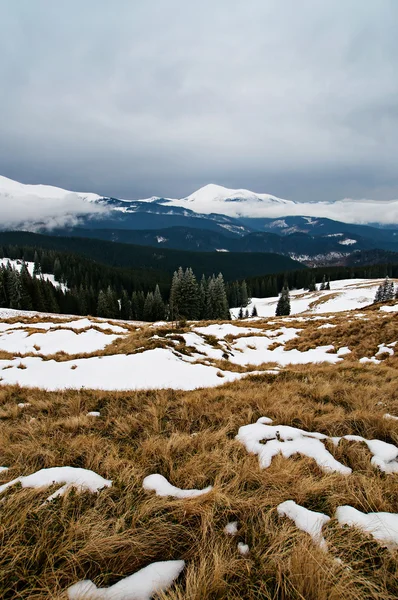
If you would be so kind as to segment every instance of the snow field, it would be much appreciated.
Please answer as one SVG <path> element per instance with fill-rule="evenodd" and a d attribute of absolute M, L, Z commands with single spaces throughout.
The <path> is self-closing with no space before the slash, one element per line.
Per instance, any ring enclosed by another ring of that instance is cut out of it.
<path fill-rule="evenodd" d="M 43 333 L 31 333 L 20 329 L 13 331 L 8 331 L 0 334 L 0 350 L 11 353 L 51 355 L 61 351 L 71 355 L 75 354 L 88 353 L 102 350 L 121 336 L 100 332 L 95 329 L 90 329 L 77 333 L 71 330 L 63 329 L 43 331 Z"/>
<path fill-rule="evenodd" d="M 47 320 L 40 322 L 20 323 L 0 323 L 0 349 L 10 353 L 22 354 L 22 358 L 0 360 L 1 383 L 54 390 L 83 388 L 110 390 L 154 389 L 167 388 L 189 390 L 204 387 L 213 387 L 242 378 L 256 366 L 269 363 L 278 365 L 277 369 L 292 365 L 321 363 L 338 364 L 351 352 L 350 347 L 327 344 L 303 351 L 296 348 L 286 349 L 286 344 L 305 336 L 306 327 L 311 325 L 311 321 L 325 318 L 321 316 L 294 317 L 260 323 L 255 327 L 238 326 L 230 323 L 216 324 L 200 327 L 193 323 L 190 331 L 180 334 L 176 340 L 172 332 L 160 335 L 156 333 L 151 337 L 163 343 L 163 347 L 154 349 L 136 348 L 127 354 L 111 354 L 109 349 L 104 355 L 72 359 L 73 355 L 100 353 L 116 340 L 133 334 L 126 326 L 84 318 L 67 321 Z M 360 362 L 378 364 L 387 357 L 393 355 L 396 341 L 388 344 L 381 343 L 374 357 L 361 357 Z M 72 355 L 70 360 L 44 360 L 48 356 L 60 352 Z M 319 327 L 328 332 L 332 341 L 337 325 L 328 322 Z M 289 325 L 289 321 L 303 322 L 302 329 Z M 236 371 L 229 364 L 249 369 L 245 373 Z M 277 374 L 276 369 L 261 372 Z M 182 339 L 184 344 L 184 350 L 179 346 Z M 225 368 L 219 365 L 224 360 Z"/>
<path fill-rule="evenodd" d="M 297 315 L 303 313 L 317 314 L 330 313 L 337 313 L 360 308 L 372 304 L 378 287 L 384 281 L 381 279 L 374 280 L 360 279 L 350 279 L 330 282 L 330 290 L 310 292 L 304 289 L 294 290 L 290 291 L 291 315 Z M 279 297 L 270 297 L 268 298 L 252 298 L 248 308 L 250 313 L 253 306 L 255 305 L 259 317 L 271 317 L 275 316 L 276 307 Z M 393 312 L 398 310 L 398 305 L 381 307 L 380 310 L 387 312 Z M 237 320 L 240 308 L 238 307 L 231 310 L 233 318 Z"/>

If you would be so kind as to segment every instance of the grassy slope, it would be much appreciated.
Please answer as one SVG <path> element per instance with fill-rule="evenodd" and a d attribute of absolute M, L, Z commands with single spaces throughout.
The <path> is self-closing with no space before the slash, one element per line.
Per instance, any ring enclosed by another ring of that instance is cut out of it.
<path fill-rule="evenodd" d="M 251 455 L 234 439 L 239 427 L 266 415 L 278 422 L 332 435 L 356 434 L 398 444 L 398 422 L 383 419 L 384 412 L 398 415 L 398 358 L 392 356 L 380 365 L 363 366 L 350 358 L 337 366 L 308 366 L 287 368 L 276 378 L 264 374 L 218 388 L 190 392 L 162 391 L 122 393 L 71 391 L 54 393 L 10 387 L 0 388 L 0 464 L 11 466 L 10 472 L 1 474 L 1 482 L 49 466 L 69 465 L 89 468 L 114 481 L 114 486 L 95 495 L 73 493 L 42 509 L 40 505 L 51 491 L 18 490 L 8 491 L 1 506 L 0 596 L 5 599 L 62 599 L 62 590 L 79 579 L 91 578 L 99 585 L 108 585 L 155 560 L 184 558 L 188 564 L 178 584 L 163 597 L 169 600 L 226 598 L 302 600 L 375 599 L 391 600 L 398 596 L 398 556 L 382 548 L 371 538 L 352 528 L 340 528 L 333 519 L 324 529 L 330 552 L 324 555 L 292 522 L 277 517 L 276 505 L 290 498 L 310 509 L 333 515 L 336 507 L 347 503 L 365 512 L 376 511 L 398 512 L 397 476 L 381 474 L 370 465 L 370 454 L 363 444 L 344 442 L 337 448 L 328 447 L 338 460 L 353 468 L 353 475 L 324 474 L 311 459 L 300 457 L 285 459 L 276 456 L 270 468 L 260 472 L 257 457 Z M 307 348 L 337 336 L 340 345 L 357 345 L 358 356 L 397 335 L 396 315 L 383 319 L 384 327 L 380 327 L 376 310 L 368 310 L 369 321 L 345 324 L 343 318 L 337 330 L 319 330 L 312 324 L 305 333 Z M 181 488 L 214 486 L 214 491 L 204 497 L 186 501 L 155 497 L 141 489 L 143 477 L 158 471 Z M 239 535 L 234 539 L 222 533 L 226 522 L 239 519 Z M 239 556 L 236 547 L 239 540 L 250 544 L 249 557 Z M 85 416 L 88 410 L 101 410 L 101 418 L 95 420 Z M 30 402 L 32 406 L 18 409 L 18 402 Z M 343 565 L 335 563 L 335 557 L 342 558 Z M 297 345 L 305 346 L 303 336 Z"/>

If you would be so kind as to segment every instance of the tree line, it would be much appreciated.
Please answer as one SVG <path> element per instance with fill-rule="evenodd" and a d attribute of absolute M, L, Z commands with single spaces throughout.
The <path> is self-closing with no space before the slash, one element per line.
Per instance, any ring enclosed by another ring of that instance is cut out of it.
<path fill-rule="evenodd" d="M 131 295 L 124 287 L 120 293 L 110 285 L 99 290 L 96 299 L 93 294 L 82 285 L 78 288 L 69 289 L 59 284 L 70 284 L 64 278 L 59 259 L 55 258 L 53 272 L 54 278 L 58 286 L 49 281 L 37 254 L 34 262 L 32 275 L 24 259 L 18 263 L 20 268 L 13 267 L 9 261 L 0 267 L 0 307 L 67 314 L 90 315 L 116 319 L 153 321 L 190 319 L 195 320 L 206 319 L 213 320 L 230 318 L 228 304 L 223 277 L 221 273 L 217 276 L 203 277 L 199 284 L 191 268 L 184 270 L 180 267 L 174 274 L 167 303 L 163 298 L 158 284 L 145 294 L 143 290 L 133 291 Z"/>

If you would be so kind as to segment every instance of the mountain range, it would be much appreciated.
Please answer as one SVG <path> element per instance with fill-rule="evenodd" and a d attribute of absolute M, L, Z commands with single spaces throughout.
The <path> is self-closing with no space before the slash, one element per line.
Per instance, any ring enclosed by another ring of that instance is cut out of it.
<path fill-rule="evenodd" d="M 79 193 L 44 185 L 26 185 L 0 176 L 0 223 L 3 230 L 27 230 L 56 235 L 93 238 L 153 247 L 206 252 L 270 252 L 284 255 L 309 265 L 343 264 L 351 255 L 376 250 L 398 252 L 398 218 L 398 201 L 376 203 L 369 201 L 341 201 L 334 203 L 299 203 L 267 194 L 259 194 L 243 189 L 234 190 L 211 184 L 182 199 L 155 197 L 138 200 L 128 200 L 102 196 L 92 193 Z M 344 217 L 351 221 L 353 204 L 357 211 L 356 223 L 339 220 Z M 328 214 L 340 219 L 322 216 Z"/>

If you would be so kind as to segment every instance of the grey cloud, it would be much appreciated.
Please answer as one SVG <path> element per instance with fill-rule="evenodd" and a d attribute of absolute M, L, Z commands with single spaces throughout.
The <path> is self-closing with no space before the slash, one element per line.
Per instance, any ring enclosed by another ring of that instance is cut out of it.
<path fill-rule="evenodd" d="M 43 227 L 50 229 L 60 227 L 76 225 L 83 216 L 92 216 L 98 218 L 107 211 L 104 207 L 86 202 L 80 197 L 74 193 L 70 193 L 60 198 L 54 197 L 43 198 L 33 194 L 17 195 L 10 196 L 0 191 L 0 222 L 5 230 L 8 226 L 13 229 L 17 227 L 33 231 Z"/>
<path fill-rule="evenodd" d="M 395 28 L 398 16 L 398 4 L 393 0 L 336 2 L 332 0 L 303 0 L 232 2 L 228 1 L 192 3 L 179 0 L 150 0 L 146 2 L 91 0 L 55 3 L 51 0 L 23 0 L 1 4 L 0 79 L 4 92 L 0 96 L 0 173 L 26 182 L 45 183 L 129 198 L 157 195 L 182 197 L 210 181 L 229 187 L 244 187 L 298 200 L 330 200 L 348 197 L 398 198 L 396 159 L 398 148 L 398 117 L 395 104 L 398 96 L 398 41 Z"/>

